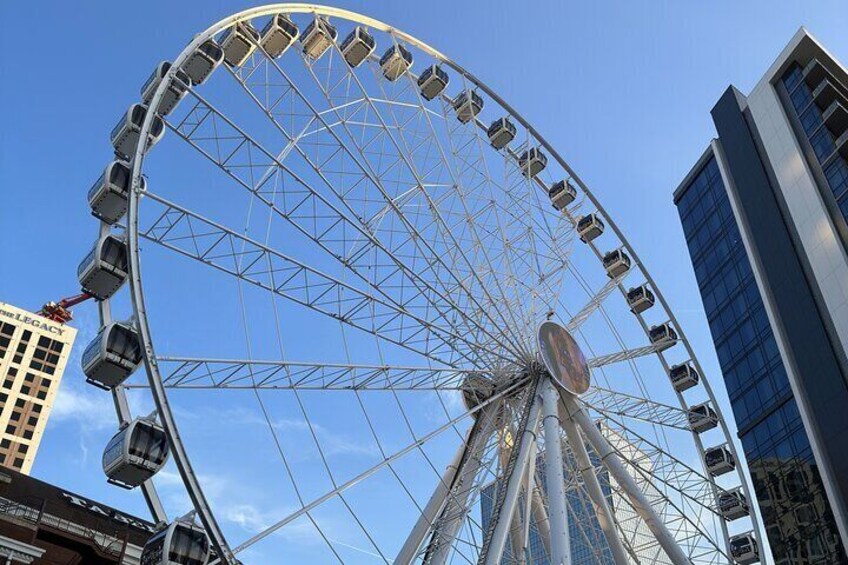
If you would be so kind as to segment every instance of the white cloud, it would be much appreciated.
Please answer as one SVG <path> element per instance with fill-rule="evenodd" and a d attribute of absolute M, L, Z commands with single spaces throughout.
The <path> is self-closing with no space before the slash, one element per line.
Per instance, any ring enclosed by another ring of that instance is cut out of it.
<path fill-rule="evenodd" d="M 57 394 L 50 418 L 59 423 L 73 423 L 88 431 L 100 430 L 117 427 L 115 411 L 111 396 L 108 392 L 97 389 L 74 386 L 69 382 L 63 382 Z"/>

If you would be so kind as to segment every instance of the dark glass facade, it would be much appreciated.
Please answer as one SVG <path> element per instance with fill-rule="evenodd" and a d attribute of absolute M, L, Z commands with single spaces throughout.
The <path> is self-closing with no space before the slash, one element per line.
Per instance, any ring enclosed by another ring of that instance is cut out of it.
<path fill-rule="evenodd" d="M 569 535 L 572 565 L 615 565 L 609 546 L 595 514 L 590 500 L 582 488 L 573 487 L 566 489 L 566 499 L 568 507 Z M 550 560 L 546 552 L 535 521 L 531 516 L 528 542 L 530 553 L 527 562 L 533 565 L 550 565 Z M 499 483 L 495 482 L 488 485 L 481 490 L 481 524 L 484 530 L 488 528 L 492 517 L 494 499 Z M 600 486 L 612 506 L 611 490 L 607 474 L 599 477 Z M 566 450 L 563 454 L 567 458 L 564 462 L 566 477 L 577 472 L 572 463 L 570 452 Z M 504 565 L 514 562 L 512 545 L 507 542 L 501 562 Z M 536 469 L 537 477 L 544 477 L 545 469 L 544 455 L 540 454 L 536 461 Z M 526 508 L 526 501 L 519 501 L 520 509 Z M 594 453 L 589 454 L 594 463 L 597 459 Z M 545 489 L 544 481 L 540 481 L 540 486 Z"/>
<path fill-rule="evenodd" d="M 804 80 L 803 68 L 795 62 L 783 76 L 782 80 L 788 94 L 791 105 L 790 111 L 794 112 L 798 118 L 819 164 L 822 168 L 829 187 L 843 218 L 848 220 L 848 161 L 837 149 L 837 143 L 844 132 L 844 120 L 832 120 L 832 126 L 826 125 L 824 117 L 829 110 L 841 111 L 844 107 L 837 90 L 825 75 L 818 86 L 812 87 Z M 819 103 L 813 97 L 817 91 Z M 824 92 L 831 92 L 828 97 Z"/>
<path fill-rule="evenodd" d="M 710 155 L 681 190 L 676 201 L 711 331 L 752 478 L 756 496 L 776 564 L 845 564 L 845 556 L 812 452 L 747 255 L 715 157 Z"/>

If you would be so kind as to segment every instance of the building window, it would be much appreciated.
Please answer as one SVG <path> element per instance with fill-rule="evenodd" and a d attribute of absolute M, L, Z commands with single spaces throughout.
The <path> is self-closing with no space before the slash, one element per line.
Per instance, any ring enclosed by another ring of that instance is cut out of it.
<path fill-rule="evenodd" d="M 32 439 L 33 435 L 33 431 L 29 430 L 25 430 L 22 435 L 24 439 L 28 439 L 26 440 Z"/>
<path fill-rule="evenodd" d="M 36 426 L 38 422 L 38 417 L 36 416 L 30 416 L 28 420 L 28 425 L 32 426 Z"/>
<path fill-rule="evenodd" d="M 7 389 L 11 389 L 12 388 L 14 384 L 14 380 L 12 379 L 8 379 L 3 383 L 3 387 Z"/>
<path fill-rule="evenodd" d="M 15 459 L 14 463 L 14 467 L 21 468 L 22 468 L 24 463 L 24 459 L 19 457 Z"/>
<path fill-rule="evenodd" d="M 29 395 L 31 391 L 31 387 L 25 385 L 21 387 L 21 393 Z"/>
<path fill-rule="evenodd" d="M 6 429 L 6 433 L 9 434 L 14 435 L 16 431 L 16 426 L 13 424 L 9 424 Z"/>
<path fill-rule="evenodd" d="M 32 407 L 32 411 L 35 413 L 40 413 L 42 408 L 42 405 L 37 403 L 34 403 Z"/>
<path fill-rule="evenodd" d="M 39 390 L 36 395 L 36 399 L 37 398 L 40 400 L 45 400 L 47 395 L 47 391 L 45 390 Z"/>
<path fill-rule="evenodd" d="M 9 439 L 3 439 L 0 443 L 0 448 L 7 449 L 9 448 L 11 444 L 11 440 Z"/>

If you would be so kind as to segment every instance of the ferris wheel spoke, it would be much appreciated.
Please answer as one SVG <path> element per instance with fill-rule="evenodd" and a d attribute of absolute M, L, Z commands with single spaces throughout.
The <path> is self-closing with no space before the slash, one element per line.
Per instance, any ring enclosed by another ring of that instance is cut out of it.
<path fill-rule="evenodd" d="M 301 507 L 253 536 L 233 549 L 233 553 L 237 554 L 245 550 L 318 507 L 372 476 L 379 471 L 421 447 L 448 430 L 454 429 L 456 425 L 490 406 L 499 402 L 508 395 L 513 393 L 518 386 L 514 385 L 495 394 L 485 401 L 462 413 L 452 418 L 444 424 L 424 435 L 392 454 L 385 457 L 376 464 Z"/>
<path fill-rule="evenodd" d="M 709 536 L 704 533 L 710 529 L 701 522 L 701 513 L 698 509 L 680 502 L 680 496 L 669 495 L 661 481 L 648 480 L 642 471 L 625 461 L 626 467 L 632 469 L 631 474 L 666 527 L 670 530 L 679 546 L 685 551 L 691 564 L 713 564 L 717 556 L 730 559 L 723 549 Z M 619 513 L 626 516 L 622 521 L 635 522 L 629 527 L 622 528 L 622 532 L 630 538 L 628 543 L 644 561 L 649 559 L 663 562 L 667 557 L 657 541 L 639 542 L 640 530 L 645 530 L 644 520 L 637 517 L 638 512 L 629 499 L 626 492 L 620 485 L 611 484 L 612 498 L 617 502 Z"/>
<path fill-rule="evenodd" d="M 428 173 L 434 175 L 430 183 L 422 183 L 421 187 L 428 200 L 432 213 L 443 233 L 450 242 L 456 268 L 465 264 L 469 278 L 475 279 L 480 295 L 479 300 L 488 303 L 493 308 L 500 308 L 502 304 L 507 304 L 500 316 L 510 329 L 520 327 L 502 286 L 500 274 L 495 270 L 488 251 L 490 244 L 482 239 L 475 223 L 477 211 L 469 201 L 467 181 L 469 169 L 459 169 L 453 135 L 446 136 L 451 151 L 446 150 L 434 125 L 434 117 L 444 119 L 445 123 L 452 122 L 444 112 L 440 115 L 427 108 L 417 85 L 417 75 L 408 71 L 401 79 L 407 87 L 398 89 L 395 99 L 405 96 L 412 100 L 406 105 L 411 114 L 404 124 L 390 105 L 390 114 L 398 132 L 398 138 L 414 164 L 416 154 L 424 154 L 420 162 L 434 161 L 434 166 L 419 173 L 426 182 Z M 392 99 L 380 78 L 377 64 L 371 64 L 375 79 L 386 99 Z M 463 250 L 469 246 L 471 253 L 483 255 L 473 260 Z M 446 172 L 450 183 L 439 183 Z M 483 178 L 486 185 L 491 182 L 491 178 Z M 471 234 L 462 239 L 467 229 Z M 444 187 L 446 191 L 440 192 L 437 187 Z M 397 48 L 397 37 L 392 37 Z M 415 124 L 410 132 L 409 124 Z M 447 157 L 450 152 L 453 162 Z M 437 156 L 430 155 L 434 150 Z"/>
<path fill-rule="evenodd" d="M 590 408 L 603 415 L 616 415 L 673 428 L 690 431 L 687 412 L 677 407 L 663 404 L 648 399 L 595 386 L 586 393 L 580 397 L 580 401 Z"/>
<path fill-rule="evenodd" d="M 723 519 L 715 506 L 712 486 L 708 479 L 672 455 L 667 451 L 615 418 L 608 416 L 600 423 L 600 429 L 611 446 L 626 465 L 668 527 L 675 529 L 675 538 L 685 547 L 693 562 L 698 563 L 696 556 L 713 556 L 726 553 L 724 548 L 704 532 L 714 531 L 715 523 Z"/>
<path fill-rule="evenodd" d="M 416 390 L 426 391 L 441 390 L 461 390 L 465 377 L 475 371 L 449 368 L 437 368 L 296 362 L 278 361 L 206 359 L 200 358 L 165 356 L 156 358 L 161 367 L 169 368 L 162 384 L 167 388 L 194 389 L 343 390 L 393 390 L 397 391 Z M 144 385 L 131 385 L 127 388 L 136 388 Z"/>
<path fill-rule="evenodd" d="M 282 163 L 272 154 L 194 91 L 190 91 L 197 100 L 195 107 L 177 124 L 166 122 L 169 128 L 179 137 L 221 169 L 224 173 L 288 222 L 356 276 L 380 292 L 380 288 L 401 284 L 407 291 L 403 299 L 407 302 L 423 299 L 426 303 L 415 308 L 428 310 L 430 305 L 439 315 L 438 320 L 457 328 L 445 310 L 449 310 L 463 320 L 471 320 L 470 316 L 423 279 L 356 222 L 350 220 L 324 197 Z M 370 250 L 380 255 L 379 263 L 390 265 L 390 272 L 383 271 L 375 282 L 366 274 L 372 266 L 367 260 Z M 370 243 L 369 247 L 359 250 L 353 256 L 348 252 L 349 234 L 355 233 L 365 237 Z M 288 179 L 295 188 L 289 188 L 279 195 L 268 186 L 275 175 Z M 271 167 L 277 172 L 270 177 L 262 174 Z M 281 205 L 275 201 L 274 196 L 282 197 Z"/>
<path fill-rule="evenodd" d="M 464 143 L 456 142 L 454 135 L 446 135 L 447 142 L 453 165 L 450 164 L 430 115 L 425 112 L 424 116 L 448 171 L 462 210 L 461 214 L 453 212 L 454 220 L 450 232 L 462 234 L 467 226 L 471 234 L 470 246 L 483 257 L 475 269 L 478 273 L 484 269 L 489 280 L 494 284 L 515 328 L 522 327 L 515 318 L 515 312 L 521 306 L 515 282 L 516 278 L 510 255 L 507 251 L 508 240 L 500 214 L 491 212 L 497 207 L 492 188 L 496 183 L 488 169 L 478 135 L 473 136 L 480 151 L 476 152 L 469 149 L 474 143 L 468 140 Z M 442 112 L 439 116 L 444 124 L 454 123 L 452 133 L 458 127 L 450 113 L 452 107 L 442 99 Z M 407 75 L 411 87 L 416 93 L 417 102 L 423 106 L 422 96 L 415 87 L 418 77 L 409 71 Z M 445 216 L 449 221 L 452 211 L 448 211 Z M 511 293 L 504 287 L 511 287 Z"/>
<path fill-rule="evenodd" d="M 491 194 L 487 198 L 491 200 L 493 207 L 499 208 L 502 214 L 515 220 L 522 228 L 522 232 L 516 237 L 507 238 L 504 234 L 504 226 L 499 220 L 498 225 L 503 243 L 503 254 L 512 272 L 504 274 L 508 280 L 516 281 L 515 269 L 512 265 L 512 259 L 528 256 L 526 252 L 511 253 L 524 231 L 526 217 L 532 218 L 533 226 L 526 226 L 526 232 L 532 232 L 537 227 L 549 235 L 549 248 L 554 254 L 552 269 L 542 274 L 539 281 L 549 281 L 555 279 L 554 275 L 567 264 L 567 254 L 561 253 L 561 243 L 573 225 L 563 221 L 562 217 L 551 213 L 545 206 L 538 205 L 537 208 L 544 222 L 539 224 L 535 214 L 515 214 L 513 209 L 519 209 L 532 199 L 516 197 L 512 190 L 505 187 L 489 174 L 487 162 L 483 153 L 488 140 L 483 140 L 481 133 L 487 131 L 487 126 L 475 117 L 469 124 L 473 133 L 472 137 L 475 141 L 478 150 L 476 154 L 469 153 L 461 155 L 455 152 L 458 161 L 465 166 L 466 170 L 473 170 L 484 177 L 488 186 L 498 188 L 509 200 L 512 209 L 504 209 Z M 448 139 L 452 140 L 455 132 L 459 131 L 462 126 L 457 121 L 452 119 L 453 101 L 443 92 L 439 97 L 442 102 L 443 114 L 446 123 L 454 124 Z M 520 171 L 517 155 L 507 148 L 503 154 L 512 163 L 511 172 Z M 552 231 L 548 222 L 549 216 L 556 216 L 557 228 Z M 535 184 L 546 189 L 540 181 L 534 180 Z M 531 191 L 534 198 L 538 199 L 538 191 Z M 521 182 L 518 186 L 525 188 L 529 183 Z M 481 168 L 473 167 L 478 162 L 483 164 Z M 472 143 L 464 143 L 463 147 L 468 147 Z M 543 293 L 536 292 L 530 295 L 535 296 Z M 466 89 L 475 87 L 465 84 Z M 500 215 L 495 214 L 496 219 L 500 220 Z M 528 274 L 521 279 L 531 278 Z"/>
<path fill-rule="evenodd" d="M 348 126 L 351 121 L 349 115 L 340 115 L 339 111 L 352 105 L 350 101 L 336 105 L 331 104 L 330 109 L 320 112 L 314 108 L 297 86 L 279 66 L 275 60 L 267 55 L 261 47 L 257 50 L 263 54 L 266 66 L 285 80 L 285 90 L 296 96 L 310 114 L 322 124 L 322 129 L 332 136 L 333 156 L 324 158 L 324 165 L 328 163 L 338 168 L 349 160 L 358 172 L 345 171 L 344 175 L 358 178 L 355 182 L 349 181 L 342 183 L 350 188 L 340 194 L 326 177 L 324 170 L 310 159 L 306 152 L 295 143 L 298 152 L 350 210 L 350 202 L 357 201 L 377 203 L 373 197 L 369 200 L 367 191 L 379 192 L 390 208 L 397 212 L 398 208 L 384 186 L 385 182 L 368 163 L 367 158 L 363 160 L 356 157 L 356 151 L 350 149 L 341 136 L 337 135 L 325 121 L 324 114 L 335 113 L 338 118 L 336 124 L 350 133 Z M 234 72 L 236 78 L 255 103 L 260 106 L 278 130 L 290 139 L 290 136 L 281 125 L 277 115 L 252 91 L 256 88 L 240 79 Z M 413 232 L 394 247 L 401 252 L 403 246 L 411 243 L 418 246 L 421 240 L 420 235 Z M 367 210 L 357 211 L 351 210 L 357 218 L 368 217 Z M 427 261 L 428 266 L 426 271 L 439 272 L 434 266 L 436 261 Z M 498 333 L 502 339 L 506 335 L 499 330 L 489 338 L 497 341 Z M 265 90 L 277 85 L 262 83 L 259 87 Z M 360 102 L 368 103 L 367 93 L 353 104 Z M 376 232 L 367 222 L 364 227 L 369 233 Z M 361 155 L 367 155 L 367 151 L 360 146 L 356 146 Z M 477 333 L 482 329 L 474 319 L 470 325 L 477 325 Z M 265 95 L 266 100 L 276 99 L 272 96 Z M 342 154 L 346 159 L 333 158 Z M 276 97 L 277 102 L 286 95 Z M 402 221 L 406 219 L 398 214 Z M 386 209 L 381 214 L 386 215 Z M 474 332 L 474 327 L 468 329 Z M 489 329 L 490 335 L 493 330 Z"/>
<path fill-rule="evenodd" d="M 436 326 L 409 313 L 404 307 L 363 292 L 350 285 L 324 274 L 317 270 L 151 193 L 146 193 L 147 199 L 158 206 L 156 220 L 139 234 L 147 240 L 257 286 L 289 300 L 443 364 L 450 364 L 446 359 L 447 352 L 452 351 L 474 363 L 478 344 L 469 343 L 464 336 L 449 333 Z M 461 343 L 468 347 L 464 350 L 456 346 Z"/>
<path fill-rule="evenodd" d="M 655 476 L 657 482 L 662 483 L 665 489 L 673 489 L 698 508 L 696 510 L 709 512 L 716 519 L 721 519 L 721 515 L 716 507 L 713 487 L 709 478 L 677 458 L 668 451 L 635 430 L 625 425 L 622 421 L 608 415 L 603 424 L 607 436 L 619 440 L 610 442 L 621 452 L 629 451 L 629 454 L 623 454 L 627 462 L 642 475 L 645 481 L 653 481 Z"/>
<path fill-rule="evenodd" d="M 627 275 L 629 271 L 622 275 L 612 278 L 603 285 L 589 300 L 570 320 L 565 327 L 571 332 L 578 330 L 583 323 L 595 312 L 600 308 L 603 303 L 618 287 L 621 282 Z"/>
<path fill-rule="evenodd" d="M 398 141 L 398 137 L 403 137 L 399 130 L 397 138 L 392 131 L 403 129 L 399 126 L 387 124 L 380 111 L 357 76 L 348 65 L 339 65 L 350 79 L 345 84 L 357 90 L 366 101 L 365 109 L 376 127 L 376 132 L 367 143 L 373 148 L 379 147 L 378 151 L 363 146 L 342 116 L 338 116 L 348 136 L 355 144 L 359 153 L 365 157 L 365 166 L 371 169 L 383 170 L 383 175 L 374 175 L 384 179 L 389 173 L 395 177 L 390 183 L 405 187 L 419 187 L 422 200 L 421 207 L 428 212 L 427 218 L 420 218 L 417 224 L 398 210 L 394 217 L 407 231 L 427 263 L 433 266 L 433 272 L 443 288 L 452 289 L 459 300 L 467 301 L 469 306 L 482 313 L 488 325 L 505 336 L 509 336 L 507 319 L 498 305 L 489 300 L 490 308 L 485 308 L 460 276 L 456 265 L 445 264 L 444 255 L 433 247 L 438 244 L 435 236 L 439 234 L 443 237 L 443 247 L 453 246 L 462 253 L 443 221 L 436 206 L 425 189 L 425 182 L 413 160 L 415 155 L 410 156 Z M 330 105 L 339 94 L 329 90 L 330 85 L 321 81 L 303 54 L 305 66 Z M 340 53 L 337 45 L 332 53 Z M 382 183 L 377 186 L 385 192 Z M 343 99 L 349 96 L 346 91 Z"/>
<path fill-rule="evenodd" d="M 619 362 L 632 360 L 662 351 L 669 347 L 668 342 L 664 343 L 651 345 L 630 349 L 626 349 L 618 352 L 592 358 L 587 361 L 589 368 L 597 368 Z M 673 344 L 676 343 L 676 340 L 669 343 Z"/>

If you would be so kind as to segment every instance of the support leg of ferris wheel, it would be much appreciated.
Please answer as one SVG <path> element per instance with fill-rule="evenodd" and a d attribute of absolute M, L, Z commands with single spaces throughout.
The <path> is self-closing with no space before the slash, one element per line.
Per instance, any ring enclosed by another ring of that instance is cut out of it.
<path fill-rule="evenodd" d="M 500 420 L 501 404 L 496 403 L 483 409 L 479 414 L 466 444 L 453 481 L 449 489 L 445 492 L 441 510 L 430 524 L 431 537 L 423 561 L 428 564 L 442 565 L 448 561 L 454 541 L 469 510 L 468 500 L 472 492 L 475 479 L 482 465 L 485 450 L 496 424 Z M 414 540 L 407 540 L 408 547 L 417 544 L 410 555 L 404 554 L 404 561 L 399 560 L 395 563 L 409 563 L 414 559 L 421 542 Z"/>
<path fill-rule="evenodd" d="M 674 565 L 692 565 L 690 561 L 662 520 L 655 511 L 612 447 L 586 413 L 577 403 L 571 394 L 563 392 L 561 396 L 569 419 L 573 421 L 582 431 L 598 455 L 602 463 L 624 491 L 637 514 L 645 523 L 669 558 Z"/>
<path fill-rule="evenodd" d="M 484 434 L 488 436 L 491 432 L 492 410 L 497 410 L 498 406 L 491 406 L 482 410 L 477 416 L 463 443 L 458 449 L 453 459 L 445 471 L 434 492 L 394 561 L 395 565 L 409 565 L 414 561 L 426 537 L 434 528 L 447 505 L 447 500 L 456 482 L 456 478 L 461 468 L 463 475 L 472 472 L 468 467 L 476 461 L 479 466 L 479 453 L 474 453 L 477 446 L 485 446 L 487 439 L 480 441 L 480 436 Z"/>
<path fill-rule="evenodd" d="M 561 428 L 558 409 L 559 403 L 559 395 L 551 378 L 545 375 L 540 386 L 543 402 L 543 423 L 545 439 L 545 465 L 546 485 L 549 505 L 551 561 L 551 565 L 570 565 L 571 557 L 567 509 L 565 497 L 565 482 L 562 451 Z"/>
<path fill-rule="evenodd" d="M 541 491 L 536 479 L 535 468 L 531 472 L 531 493 L 531 509 L 532 515 L 537 527 L 538 532 L 543 544 L 547 556 L 551 555 L 550 539 L 551 529 L 547 510 L 544 505 Z"/>
<path fill-rule="evenodd" d="M 467 447 L 471 444 L 476 427 L 474 425 L 467 435 L 465 443 L 461 445 L 451 462 L 446 469 L 437 487 L 405 542 L 394 562 L 397 565 L 408 565 L 413 562 L 427 534 L 436 522 L 440 512 L 444 505 L 461 463 Z"/>
<path fill-rule="evenodd" d="M 599 523 L 611 552 L 615 565 L 628 565 L 629 561 L 627 554 L 616 529 L 616 525 L 608 501 L 601 488 L 596 474 L 586 449 L 582 435 L 572 419 L 563 416 L 567 413 L 564 409 L 560 418 L 580 473 L 582 477 Z"/>
<path fill-rule="evenodd" d="M 488 544 L 481 549 L 481 558 L 478 565 L 500 565 L 507 538 L 511 528 L 512 519 L 517 507 L 522 484 L 522 480 L 530 462 L 529 457 L 532 444 L 536 442 L 536 431 L 540 414 L 542 401 L 540 395 L 536 394 L 528 401 L 532 403 L 523 429 L 518 430 L 519 439 L 517 459 L 509 475 L 504 477 L 500 486 L 507 488 L 503 501 L 497 513 L 493 518 L 495 520 L 493 532 Z"/>

